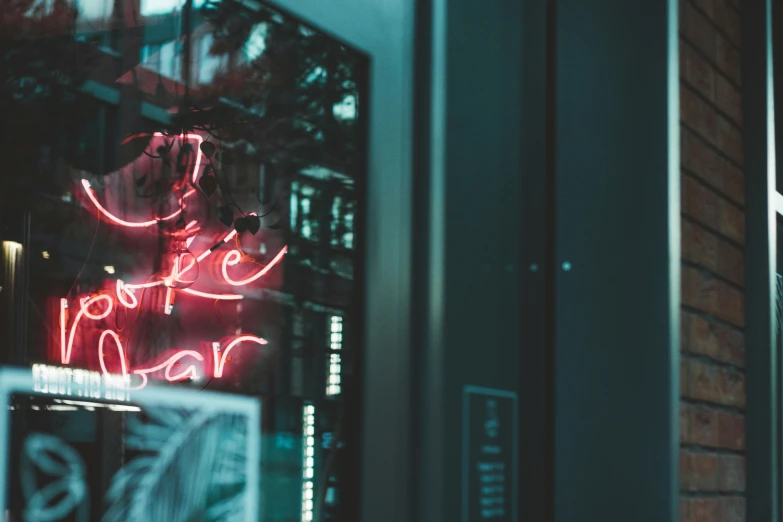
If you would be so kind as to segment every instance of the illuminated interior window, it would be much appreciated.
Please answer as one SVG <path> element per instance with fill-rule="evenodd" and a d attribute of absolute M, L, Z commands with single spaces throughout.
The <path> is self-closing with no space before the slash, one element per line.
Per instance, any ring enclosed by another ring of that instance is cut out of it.
<path fill-rule="evenodd" d="M 348 249 L 353 249 L 354 212 L 354 202 L 341 196 L 336 196 L 332 202 L 330 219 L 331 241 L 331 245 L 335 247 L 340 247 Z"/>
<path fill-rule="evenodd" d="M 174 71 L 174 64 L 177 59 L 176 54 L 176 42 L 169 41 L 169 42 L 162 43 L 158 53 L 159 59 L 157 71 L 162 75 L 169 78 L 173 77 Z"/>
<path fill-rule="evenodd" d="M 330 319 L 329 327 L 330 343 L 330 353 L 327 358 L 327 374 L 326 395 L 329 396 L 339 395 L 341 391 L 341 353 L 333 353 L 342 351 L 343 334 L 343 318 L 339 316 L 333 315 Z"/>
<path fill-rule="evenodd" d="M 150 69 L 157 72 L 160 68 L 160 54 L 161 44 L 150 44 L 142 47 L 141 52 L 141 63 Z"/>
<path fill-rule="evenodd" d="M 345 214 L 343 218 L 345 226 L 346 231 L 342 238 L 343 246 L 348 249 L 353 249 L 354 245 L 354 235 L 353 231 L 354 223 L 354 216 L 353 212 Z"/>
<path fill-rule="evenodd" d="M 198 44 L 198 49 L 200 64 L 198 71 L 198 81 L 202 84 L 207 84 L 213 81 L 217 73 L 220 69 L 222 60 L 221 56 L 214 56 L 210 54 L 210 48 L 213 46 L 214 38 L 212 34 L 205 34 L 200 40 Z"/>
<path fill-rule="evenodd" d="M 338 246 L 340 243 L 339 232 L 342 213 L 342 198 L 338 196 L 334 198 L 332 203 L 331 216 L 331 222 L 330 226 L 332 233 L 331 242 L 332 246 Z"/>
<path fill-rule="evenodd" d="M 291 186 L 290 207 L 290 226 L 291 230 L 297 230 L 298 208 L 298 196 L 297 192 L 299 187 L 298 183 L 294 182 Z"/>
<path fill-rule="evenodd" d="M 302 498 L 302 522 L 309 522 L 313 520 L 314 466 L 314 455 L 315 439 L 314 435 L 315 427 L 315 407 L 311 404 L 305 404 L 303 407 L 303 450 L 302 461 L 303 475 Z"/>
<path fill-rule="evenodd" d="M 333 105 L 333 113 L 336 118 L 343 120 L 354 120 L 356 117 L 356 98 L 352 95 L 348 95 L 340 102 Z"/>
<path fill-rule="evenodd" d="M 310 212 L 310 206 L 311 200 L 308 198 L 301 198 L 300 205 L 303 217 L 302 221 L 302 225 L 300 231 L 302 237 L 309 239 L 312 235 L 312 228 L 311 223 L 309 218 Z"/>
<path fill-rule="evenodd" d="M 318 241 L 318 221 L 315 217 L 315 213 L 313 207 L 313 198 L 317 198 L 319 194 L 314 187 L 293 182 L 291 186 L 290 212 L 291 220 L 291 229 L 301 237 L 313 241 Z"/>

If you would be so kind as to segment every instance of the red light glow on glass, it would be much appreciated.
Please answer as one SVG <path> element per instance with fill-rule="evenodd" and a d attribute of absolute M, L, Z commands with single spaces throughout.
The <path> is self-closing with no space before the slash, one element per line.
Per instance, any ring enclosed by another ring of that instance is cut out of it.
<path fill-rule="evenodd" d="M 91 314 L 87 316 L 91 319 L 99 320 L 108 316 L 112 309 L 113 302 L 110 296 L 106 294 L 103 294 L 80 302 L 81 308 L 77 314 L 73 322 L 68 340 L 67 346 L 61 346 L 61 360 L 63 364 L 69 364 L 77 325 L 78 325 L 86 310 L 92 305 L 101 300 L 107 300 L 107 308 L 103 314 Z M 61 315 L 67 307 L 63 308 L 61 303 Z M 64 320 L 61 316 L 60 324 L 64 324 Z M 64 334 L 60 337 L 64 339 Z"/>
<path fill-rule="evenodd" d="M 176 262 L 170 271 L 144 283 L 128 283 L 118 278 L 113 292 L 85 296 L 77 299 L 78 309 L 71 322 L 69 312 L 69 300 L 65 298 L 60 299 L 59 315 L 60 353 L 61 364 L 70 365 L 77 331 L 85 319 L 101 323 L 117 308 L 132 309 L 142 308 L 143 290 L 156 287 L 165 287 L 164 314 L 170 315 L 178 293 L 212 301 L 243 300 L 241 294 L 207 292 L 188 287 L 182 288 L 176 283 L 185 281 L 181 277 L 238 235 L 236 229 L 225 233 L 219 241 L 194 258 L 188 253 L 190 261 Z M 136 376 L 142 381 L 134 389 L 140 389 L 146 386 L 150 375 L 161 371 L 165 380 L 171 382 L 200 378 L 199 372 L 205 372 L 203 365 L 196 364 L 205 362 L 205 356 L 192 349 L 177 350 L 164 361 L 158 364 L 146 363 L 135 369 L 129 367 L 129 355 L 123 345 L 123 339 L 117 331 L 98 324 L 101 328 L 97 349 L 98 360 L 102 373 L 110 376 L 109 365 L 115 372 L 120 371 L 123 377 Z M 190 188 L 181 196 L 180 209 L 167 216 L 144 221 L 127 221 L 113 214 L 102 205 L 88 180 L 82 178 L 81 182 L 89 199 L 102 217 L 114 224 L 134 228 L 150 227 L 159 223 L 177 218 L 185 208 L 185 199 L 196 193 L 196 189 Z M 232 279 L 228 273 L 228 267 L 238 266 L 243 256 L 240 250 L 230 250 L 223 259 L 214 261 L 215 267 L 219 266 L 225 283 L 234 287 L 243 287 L 266 276 L 271 269 L 281 261 L 287 252 L 287 246 L 283 246 L 279 253 L 269 263 L 256 273 L 242 279 Z M 251 335 L 241 335 L 212 343 L 212 378 L 223 378 L 230 351 L 243 343 L 249 343 L 263 346 L 268 343 L 265 339 Z M 186 249 L 190 248 L 201 229 L 197 220 L 190 220 L 179 235 L 179 241 L 184 241 Z M 191 179 L 196 182 L 201 164 L 200 146 L 203 140 L 198 134 L 181 135 L 174 139 L 195 140 L 197 149 Z M 160 132 L 152 136 L 164 136 Z M 192 283 L 196 276 L 186 282 Z M 187 365 L 184 360 L 190 358 Z"/>
<path fill-rule="evenodd" d="M 70 363 L 76 331 L 84 316 L 93 321 L 101 321 L 110 315 L 114 306 L 114 301 L 109 293 L 79 299 L 80 308 L 68 332 L 68 301 L 64 297 L 60 301 L 60 316 L 59 320 L 61 347 L 61 361 L 65 366 Z M 205 360 L 202 355 L 192 350 L 180 350 L 160 364 L 149 368 L 140 368 L 130 372 L 142 378 L 142 384 L 132 389 L 140 389 L 147 385 L 148 379 L 147 375 L 165 369 L 164 378 L 171 382 L 191 378 L 198 378 L 198 371 L 192 364 L 179 373 L 173 374 L 173 367 L 184 357 L 190 356 L 200 361 Z M 267 340 L 251 335 L 245 335 L 230 340 L 222 352 L 219 343 L 213 343 L 213 378 L 222 378 L 229 351 L 244 341 L 266 346 Z M 105 344 L 108 336 L 113 341 L 117 351 L 123 377 L 128 375 L 126 354 L 119 335 L 114 330 L 105 330 L 101 333 L 98 343 L 98 357 L 101 369 L 104 374 L 110 375 L 106 362 Z M 162 285 L 164 281 L 158 281 L 139 284 L 127 284 L 118 278 L 116 285 L 118 302 L 126 308 L 136 308 L 139 303 L 134 291 L 140 288 L 149 288 Z M 244 297 L 236 294 L 215 294 L 186 288 L 181 291 L 198 297 L 221 300 L 238 300 Z M 264 273 L 281 259 L 285 251 L 285 247 L 263 271 Z M 98 312 L 90 309 L 100 302 L 105 302 L 105 308 Z M 257 274 L 248 280 L 255 280 L 262 276 Z M 166 291 L 174 291 L 169 286 Z"/>
<path fill-rule="evenodd" d="M 104 374 L 110 374 L 106 367 L 104 359 L 105 358 L 104 351 L 104 341 L 107 336 L 111 336 L 115 343 L 118 353 L 123 377 L 128 375 L 124 352 L 121 341 L 117 333 L 111 330 L 105 330 L 101 335 L 99 341 L 98 353 L 99 355 L 99 363 Z"/>
<path fill-rule="evenodd" d="M 81 182 L 87 195 L 98 211 L 112 222 L 116 224 L 128 227 L 141 228 L 148 227 L 156 224 L 160 221 L 167 221 L 176 217 L 181 214 L 182 208 L 167 216 L 147 221 L 139 222 L 131 222 L 120 218 L 111 213 L 100 203 L 93 190 L 88 180 L 82 178 Z M 192 182 L 195 183 L 197 179 L 201 161 L 202 154 L 200 148 L 203 138 L 199 135 L 193 133 L 179 136 L 179 140 L 194 140 L 197 142 L 196 149 L 196 158 L 192 175 Z M 196 193 L 195 189 L 190 189 L 182 196 L 182 200 Z M 160 133 L 154 133 L 153 137 L 161 137 L 165 135 Z M 137 135 L 127 139 L 129 140 L 141 136 Z M 191 221 L 191 226 L 196 223 Z"/>

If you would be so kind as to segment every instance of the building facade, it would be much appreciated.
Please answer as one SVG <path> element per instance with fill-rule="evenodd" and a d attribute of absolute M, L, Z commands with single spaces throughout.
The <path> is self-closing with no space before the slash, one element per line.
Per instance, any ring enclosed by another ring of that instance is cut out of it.
<path fill-rule="evenodd" d="M 772 0 L 512 1 L 490 3 L 356 0 L 261 2 L 242 0 L 9 1 L 0 18 L 0 109 L 5 119 L 0 144 L 6 163 L 0 192 L 4 267 L 0 318 L 6 341 L 1 362 L 34 375 L 88 375 L 121 380 L 131 393 L 148 388 L 198 404 L 199 392 L 249 397 L 260 406 L 259 488 L 249 494 L 260 506 L 247 521 L 601 521 L 762 522 L 783 520 L 781 325 L 783 273 L 778 260 L 783 204 L 776 166 L 783 142 L 775 132 L 783 103 L 775 72 L 783 68 L 783 12 Z M 73 448 L 83 461 L 88 492 L 70 505 L 51 496 L 45 509 L 64 509 L 57 520 L 101 520 L 119 498 L 114 482 L 139 456 L 129 427 L 136 414 L 116 406 L 116 393 L 93 404 L 33 394 L 11 398 L 11 450 L 5 464 L 9 520 L 26 520 L 39 500 L 24 480 L 28 433 L 44 432 Z M 222 496 L 200 503 L 187 498 L 200 520 L 228 520 Z"/>

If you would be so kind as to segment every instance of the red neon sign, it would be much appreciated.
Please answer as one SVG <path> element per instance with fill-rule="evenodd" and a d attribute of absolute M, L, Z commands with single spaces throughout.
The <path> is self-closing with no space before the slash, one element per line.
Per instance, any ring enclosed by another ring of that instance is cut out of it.
<path fill-rule="evenodd" d="M 236 229 L 224 234 L 217 244 L 198 255 L 184 270 L 175 262 L 171 273 L 152 281 L 141 283 L 127 283 L 119 277 L 111 290 L 78 299 L 78 310 L 73 320 L 69 321 L 69 301 L 65 298 L 60 299 L 59 319 L 60 359 L 62 364 L 69 365 L 72 358 L 77 331 L 86 319 L 100 325 L 113 311 L 137 309 L 140 305 L 140 298 L 136 295 L 136 291 L 162 286 L 166 288 L 163 313 L 167 315 L 171 313 L 175 293 L 183 293 L 197 298 L 218 301 L 232 301 L 244 299 L 240 293 L 215 293 L 198 290 L 188 287 L 178 289 L 176 283 L 183 281 L 182 277 L 237 235 Z M 142 380 L 134 389 L 143 388 L 148 382 L 148 376 L 162 371 L 165 379 L 170 382 L 200 378 L 199 371 L 193 363 L 186 364 L 184 370 L 174 370 L 185 359 L 191 359 L 196 362 L 205 362 L 205 357 L 197 351 L 186 349 L 176 351 L 162 363 L 130 369 L 127 362 L 128 354 L 118 332 L 108 327 L 100 331 L 97 349 L 98 360 L 102 372 L 107 375 L 112 374 L 106 365 L 107 350 L 115 350 L 119 360 L 119 371 L 124 378 L 134 374 Z M 100 202 L 88 180 L 82 178 L 81 182 L 88 199 L 99 213 L 99 219 L 104 216 L 111 224 L 134 228 L 143 228 L 173 219 L 182 214 L 186 207 L 186 198 L 196 193 L 194 189 L 187 190 L 180 200 L 180 209 L 167 216 L 145 221 L 131 221 L 123 219 L 108 211 Z M 243 287 L 262 278 L 282 260 L 288 248 L 284 245 L 271 262 L 254 274 L 238 281 L 229 276 L 227 267 L 239 265 L 243 253 L 235 249 L 230 250 L 223 258 L 220 268 L 224 283 L 234 287 Z M 241 335 L 223 340 L 224 348 L 217 342 L 212 343 L 212 378 L 222 378 L 229 352 L 244 342 L 263 346 L 268 343 L 265 339 L 251 335 Z M 186 248 L 190 247 L 201 229 L 196 220 L 191 220 L 184 228 L 189 237 L 185 238 Z M 198 145 L 191 181 L 197 180 L 202 154 Z M 180 139 L 195 140 L 200 145 L 203 138 L 196 134 L 179 135 Z M 163 136 L 159 132 L 153 136 Z"/>

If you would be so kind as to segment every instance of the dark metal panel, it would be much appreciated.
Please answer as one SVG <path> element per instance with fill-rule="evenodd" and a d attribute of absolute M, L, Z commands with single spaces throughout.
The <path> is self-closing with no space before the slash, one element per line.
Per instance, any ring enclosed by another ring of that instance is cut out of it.
<path fill-rule="evenodd" d="M 554 314 L 554 221 L 555 111 L 553 87 L 556 83 L 554 55 L 555 20 L 554 13 L 556 2 L 536 0 L 525 2 L 523 15 L 522 130 L 522 168 L 521 309 L 520 320 L 521 336 L 520 395 L 529 399 L 520 402 L 521 415 L 526 421 L 520 433 L 520 520 L 553 521 L 554 414 L 553 401 L 554 379 L 552 373 L 555 329 Z"/>
<path fill-rule="evenodd" d="M 780 521 L 778 461 L 779 434 L 778 361 L 775 346 L 776 327 L 775 322 L 776 219 L 773 198 L 775 191 L 775 141 L 773 107 L 771 20 L 771 0 L 749 0 L 742 5 L 742 70 L 744 166 L 746 181 L 746 314 L 746 384 L 747 388 L 746 427 L 747 469 L 747 521 L 752 522 Z"/>
<path fill-rule="evenodd" d="M 419 224 L 414 234 L 413 277 L 414 297 L 412 311 L 412 334 L 415 356 L 412 362 L 412 383 L 413 413 L 418 421 L 411 425 L 412 455 L 416 477 L 410 484 L 413 506 L 411 521 L 439 520 L 442 516 L 443 489 L 440 477 L 444 456 L 441 438 L 443 386 L 441 329 L 434 327 L 441 318 L 442 302 L 440 298 L 433 300 L 430 296 L 442 296 L 443 272 L 432 269 L 443 265 L 443 248 L 432 248 L 431 237 L 442 237 L 443 220 L 432 220 L 432 215 L 443 215 L 442 187 L 444 172 L 441 164 L 442 154 L 432 157 L 432 149 L 439 150 L 442 141 L 443 117 L 443 105 L 437 97 L 443 91 L 445 79 L 445 17 L 442 11 L 446 3 L 429 0 L 421 0 L 417 2 L 416 21 L 416 45 L 419 50 L 415 57 L 415 96 L 414 105 L 417 116 L 414 122 L 414 222 Z"/>
<path fill-rule="evenodd" d="M 522 168 L 522 26 L 524 1 L 510 0 L 491 2 L 431 1 L 431 60 L 429 129 L 426 137 L 429 156 L 426 212 L 427 241 L 419 243 L 425 263 L 424 290 L 414 289 L 426 302 L 421 308 L 426 314 L 420 345 L 422 364 L 420 410 L 422 448 L 419 452 L 421 474 L 416 480 L 419 508 L 416 520 L 430 522 L 465 521 L 463 501 L 464 457 L 463 392 L 468 385 L 520 394 L 521 343 L 519 321 L 521 314 L 521 269 L 522 179 L 526 174 Z M 526 421 L 519 424 L 521 432 L 529 428 Z M 513 498 L 508 504 L 509 516 L 513 511 Z"/>
<path fill-rule="evenodd" d="M 557 97 L 556 220 L 557 262 L 555 383 L 555 517 L 556 521 L 650 522 L 675 521 L 678 517 L 679 330 L 680 296 L 679 86 L 677 0 L 641 0 L 636 2 L 557 0 Z"/>

